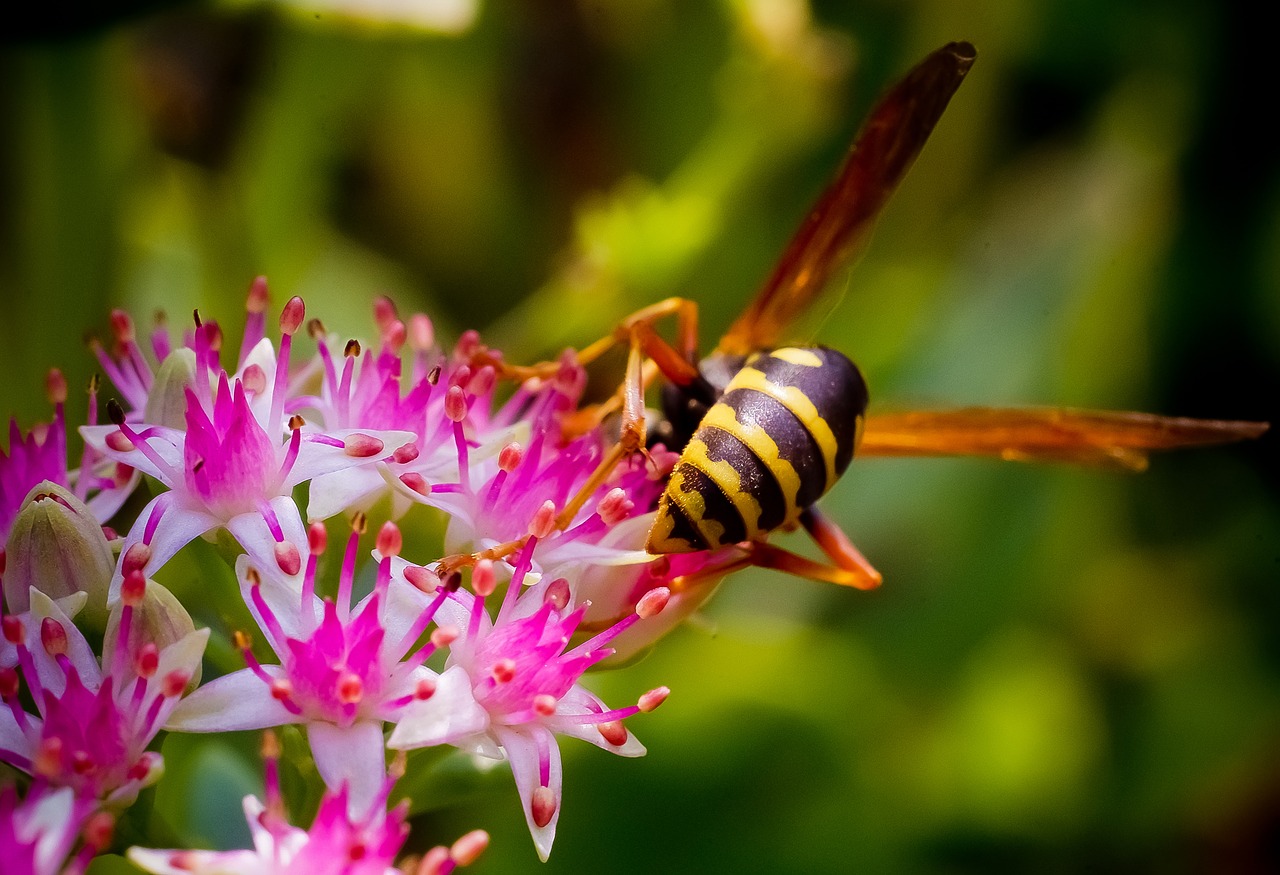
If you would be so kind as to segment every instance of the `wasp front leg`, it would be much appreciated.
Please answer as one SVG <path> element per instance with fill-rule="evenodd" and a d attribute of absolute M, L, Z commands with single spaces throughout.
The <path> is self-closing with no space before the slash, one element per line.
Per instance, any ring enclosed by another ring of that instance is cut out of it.
<path fill-rule="evenodd" d="M 714 397 L 714 391 L 701 375 L 695 363 L 697 340 L 697 309 L 695 303 L 686 299 L 671 298 L 636 312 L 619 324 L 612 335 L 590 345 L 578 354 L 579 364 L 588 364 L 616 345 L 626 343 L 629 348 L 626 374 L 620 388 L 609 401 L 578 412 L 573 419 L 570 433 L 583 433 L 599 426 L 607 416 L 615 412 L 620 412 L 620 435 L 585 481 L 555 517 L 553 532 L 567 528 L 589 500 L 608 480 L 618 465 L 632 454 L 645 452 L 645 390 L 655 374 L 660 373 L 676 385 L 695 393 Z M 438 564 L 438 571 L 443 574 L 473 565 L 478 561 L 503 559 L 521 550 L 528 541 L 528 535 L 483 551 L 446 557 Z M 664 340 L 652 327 L 655 322 L 669 316 L 675 316 L 678 348 Z M 552 363 L 542 363 L 521 370 L 512 368 L 510 372 L 536 374 Z"/>
<path fill-rule="evenodd" d="M 654 369 L 683 390 L 713 397 L 714 391 L 701 375 L 696 364 L 697 307 L 695 303 L 686 299 L 671 298 L 639 311 L 622 322 L 610 340 L 610 345 L 625 341 L 629 346 L 628 363 L 623 383 L 610 401 L 591 410 L 597 427 L 609 413 L 619 411 L 621 415 L 619 440 L 610 449 L 590 477 L 557 517 L 557 528 L 566 528 L 585 503 L 607 480 L 619 463 L 632 454 L 645 452 L 646 425 L 644 396 L 650 378 L 646 372 Z M 653 327 L 655 321 L 672 315 L 677 319 L 676 334 L 678 348 L 673 346 L 656 333 Z M 587 351 L 597 356 L 600 352 L 589 347 Z"/>

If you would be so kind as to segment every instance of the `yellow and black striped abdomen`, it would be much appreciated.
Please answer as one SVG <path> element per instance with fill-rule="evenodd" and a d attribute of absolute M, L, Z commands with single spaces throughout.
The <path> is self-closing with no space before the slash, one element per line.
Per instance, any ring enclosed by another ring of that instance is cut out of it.
<path fill-rule="evenodd" d="M 702 550 L 765 537 L 773 530 L 791 523 L 833 485 L 849 464 L 859 437 L 867 400 L 867 387 L 858 369 L 842 353 L 824 348 L 784 348 L 751 356 L 725 388 L 723 395 L 708 411 L 682 453 L 664 493 L 645 549 L 656 554 Z"/>

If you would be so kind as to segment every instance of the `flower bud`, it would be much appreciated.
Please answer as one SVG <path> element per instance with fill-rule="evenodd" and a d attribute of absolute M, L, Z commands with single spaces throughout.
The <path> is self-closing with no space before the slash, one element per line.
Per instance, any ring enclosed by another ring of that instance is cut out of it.
<path fill-rule="evenodd" d="M 106 618 L 106 598 L 114 566 L 114 558 L 100 525 L 86 506 L 67 489 L 50 481 L 45 481 L 32 488 L 14 522 L 6 546 L 6 567 L 3 578 L 4 595 L 9 612 L 18 613 L 30 610 L 29 591 L 32 586 L 56 600 L 80 591 L 88 596 L 84 618 L 99 629 Z"/>
<path fill-rule="evenodd" d="M 186 403 L 185 390 L 195 385 L 196 358 L 193 350 L 186 348 L 174 349 L 164 358 L 157 370 L 153 386 L 148 395 L 143 421 L 152 425 L 160 425 L 181 429 L 186 429 Z"/>
<path fill-rule="evenodd" d="M 160 651 L 194 631 L 194 622 L 177 598 L 164 587 L 153 580 L 147 579 L 142 600 L 132 608 L 127 643 L 129 653 L 139 653 L 149 644 Z M 124 603 L 120 602 L 112 609 L 107 623 L 103 649 L 104 654 L 116 653 Z M 200 681 L 200 668 L 198 664 L 193 675 L 185 685 L 189 693 L 198 686 Z"/>

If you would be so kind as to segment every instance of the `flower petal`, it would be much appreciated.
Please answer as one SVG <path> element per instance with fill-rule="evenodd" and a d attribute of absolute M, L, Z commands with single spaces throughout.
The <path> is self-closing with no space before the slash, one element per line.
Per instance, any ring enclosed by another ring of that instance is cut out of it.
<path fill-rule="evenodd" d="M 525 813 L 527 823 L 540 858 L 544 863 L 548 859 L 554 839 L 560 811 L 562 795 L 562 767 L 558 745 L 552 733 L 537 725 L 526 725 L 517 730 L 506 727 L 495 727 L 494 732 L 507 754 Z M 534 807 L 534 795 L 544 786 L 549 790 L 554 807 L 544 825 L 539 826 L 535 820 Z M 544 766 L 540 749 L 546 753 L 544 785 Z"/>
<path fill-rule="evenodd" d="M 476 702 L 467 672 L 458 665 L 446 670 L 439 678 L 435 692 L 430 699 L 410 704 L 389 739 L 388 746 L 394 749 L 411 749 L 451 743 L 488 730 L 489 714 Z"/>
<path fill-rule="evenodd" d="M 164 728 L 172 731 L 201 732 L 259 729 L 300 722 L 303 718 L 288 711 L 283 704 L 271 696 L 269 686 L 249 669 L 243 669 L 205 684 L 184 699 L 174 710 Z M 266 665 L 261 669 L 272 678 L 284 678 L 285 674 L 280 666 Z"/>
<path fill-rule="evenodd" d="M 353 819 L 359 819 L 369 812 L 386 779 L 385 754 L 382 725 L 380 721 L 361 720 L 346 728 L 324 721 L 313 721 L 307 724 L 308 738 L 316 767 L 328 788 L 336 794 L 345 783 L 348 789 L 348 812 Z"/>

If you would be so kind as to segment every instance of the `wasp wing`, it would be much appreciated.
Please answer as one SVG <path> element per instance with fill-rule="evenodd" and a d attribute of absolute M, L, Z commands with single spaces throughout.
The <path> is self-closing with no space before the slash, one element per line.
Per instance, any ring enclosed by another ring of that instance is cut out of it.
<path fill-rule="evenodd" d="M 1268 430 L 1268 423 L 1164 417 L 1145 413 L 1080 410 L 1061 408 L 1008 409 L 979 407 L 940 411 L 924 411 L 868 415 L 858 452 L 860 456 L 920 456 L 971 455 L 990 456 L 1012 461 L 1066 462 L 1141 471 L 1147 467 L 1147 451 L 1214 445 L 1255 438 Z"/>
<path fill-rule="evenodd" d="M 823 192 L 788 245 L 773 272 L 755 298 L 720 341 L 717 351 L 731 355 L 743 355 L 776 345 L 781 331 L 822 291 L 832 271 L 866 241 L 874 220 L 913 162 L 977 56 L 971 44 L 958 41 L 933 52 L 882 98 L 862 127 L 834 181 Z"/>

